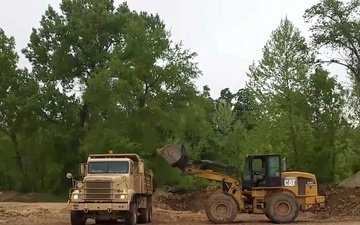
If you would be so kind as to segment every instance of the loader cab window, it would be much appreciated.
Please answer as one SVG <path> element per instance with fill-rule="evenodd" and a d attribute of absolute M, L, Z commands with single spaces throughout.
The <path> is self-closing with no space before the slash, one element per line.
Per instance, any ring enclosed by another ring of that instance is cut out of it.
<path fill-rule="evenodd" d="M 254 188 L 269 187 L 276 187 L 281 186 L 281 175 L 280 170 L 281 172 L 280 155 L 254 155 L 247 158 L 246 166 L 244 171 L 242 185 L 243 183 L 243 189 L 250 190 Z"/>
<path fill-rule="evenodd" d="M 245 166 L 242 177 L 243 182 L 251 181 L 251 174 L 250 170 L 249 161 L 246 161 L 245 164 Z"/>
<path fill-rule="evenodd" d="M 254 187 L 263 186 L 265 181 L 266 175 L 266 161 L 264 157 L 260 156 L 249 156 L 247 158 L 242 179 L 242 186 L 243 190 L 250 190 Z"/>
<path fill-rule="evenodd" d="M 269 156 L 268 159 L 268 165 L 269 177 L 280 177 L 280 160 L 279 156 Z"/>
<path fill-rule="evenodd" d="M 253 158 L 252 165 L 252 170 L 256 172 L 263 173 L 265 172 L 265 161 L 263 159 L 259 158 L 255 158 L 254 160 Z"/>

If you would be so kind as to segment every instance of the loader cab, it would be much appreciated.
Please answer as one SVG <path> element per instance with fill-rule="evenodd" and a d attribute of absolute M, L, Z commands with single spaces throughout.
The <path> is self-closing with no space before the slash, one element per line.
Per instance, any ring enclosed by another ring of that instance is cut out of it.
<path fill-rule="evenodd" d="M 244 172 L 242 178 L 242 190 L 250 190 L 254 188 L 279 187 L 282 185 L 282 181 L 281 174 L 282 169 L 281 156 L 278 154 L 270 154 L 266 155 L 251 155 L 247 156 L 245 166 Z"/>

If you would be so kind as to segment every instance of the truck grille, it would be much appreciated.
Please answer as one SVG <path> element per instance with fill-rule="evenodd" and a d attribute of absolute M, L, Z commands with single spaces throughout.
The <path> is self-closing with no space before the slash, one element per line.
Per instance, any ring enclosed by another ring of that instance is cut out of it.
<path fill-rule="evenodd" d="M 84 184 L 84 191 L 85 197 L 84 195 L 85 200 L 93 200 L 91 201 L 100 200 L 108 200 L 112 198 L 112 183 L 111 181 L 101 180 L 95 181 L 91 180 L 93 181 L 85 181 Z"/>

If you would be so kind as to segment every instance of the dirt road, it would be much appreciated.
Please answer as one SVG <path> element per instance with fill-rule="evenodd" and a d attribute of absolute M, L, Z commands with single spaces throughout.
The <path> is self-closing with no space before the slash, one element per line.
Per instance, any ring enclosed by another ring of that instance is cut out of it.
<path fill-rule="evenodd" d="M 25 203 L 5 202 L 1 202 L 0 211 L 0 224 L 19 225 L 70 225 L 68 212 L 66 210 L 66 203 Z M 154 209 L 154 220 L 152 224 L 157 225 L 174 224 L 172 225 L 189 224 L 195 225 L 208 224 L 212 224 L 207 221 L 205 214 L 201 212 L 196 213 L 192 212 L 176 211 L 158 209 Z M 360 225 L 360 221 L 358 218 L 344 217 L 339 218 L 334 217 L 328 218 L 320 215 L 309 213 L 303 213 L 298 218 L 296 224 L 301 225 L 323 224 L 326 225 Z M 252 215 L 244 214 L 239 216 L 235 224 L 251 224 L 255 225 L 260 224 L 270 224 L 266 217 L 261 215 Z M 94 224 L 94 221 L 88 221 L 88 224 Z"/>

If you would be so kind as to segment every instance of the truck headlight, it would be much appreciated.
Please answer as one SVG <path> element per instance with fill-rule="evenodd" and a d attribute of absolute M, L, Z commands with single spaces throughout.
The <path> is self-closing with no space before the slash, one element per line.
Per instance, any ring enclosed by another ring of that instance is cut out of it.
<path fill-rule="evenodd" d="M 75 200 L 79 199 L 80 195 L 79 197 L 80 194 L 80 191 L 78 190 L 74 190 L 72 193 L 72 199 Z"/>
<path fill-rule="evenodd" d="M 119 194 L 115 195 L 115 198 L 119 198 L 123 200 L 127 199 L 129 197 L 125 194 Z"/>
<path fill-rule="evenodd" d="M 120 194 L 120 199 L 127 199 L 127 195 L 122 194 L 121 196 Z"/>

